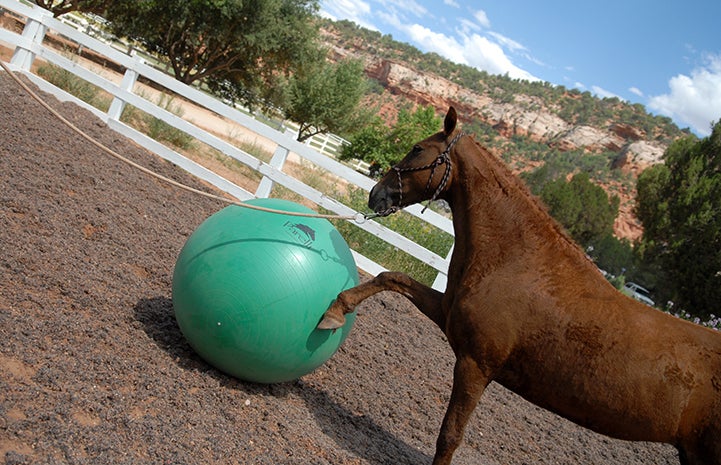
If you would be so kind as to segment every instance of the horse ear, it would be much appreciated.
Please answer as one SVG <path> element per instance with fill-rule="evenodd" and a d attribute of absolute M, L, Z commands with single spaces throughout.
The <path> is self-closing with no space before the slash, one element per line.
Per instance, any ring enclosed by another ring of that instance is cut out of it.
<path fill-rule="evenodd" d="M 450 106 L 445 118 L 444 123 L 444 133 L 448 136 L 454 132 L 457 122 L 457 114 L 455 108 L 452 106 Z"/>

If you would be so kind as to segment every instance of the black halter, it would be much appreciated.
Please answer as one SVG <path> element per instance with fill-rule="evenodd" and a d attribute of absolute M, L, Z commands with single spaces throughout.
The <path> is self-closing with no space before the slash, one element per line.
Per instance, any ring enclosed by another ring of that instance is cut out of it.
<path fill-rule="evenodd" d="M 419 167 L 399 168 L 393 165 L 392 169 L 397 173 L 399 184 L 399 208 L 402 203 L 402 173 L 420 171 L 430 169 L 431 171 L 424 192 L 429 192 L 436 167 L 445 163 L 445 171 L 439 184 L 432 196 L 424 207 L 421 213 L 425 212 L 428 207 L 440 194 L 445 187 L 450 177 L 452 167 L 452 163 L 449 154 L 453 147 L 464 134 L 464 132 L 459 132 L 450 142 L 442 153 L 431 163 Z M 392 213 L 398 209 L 393 208 L 388 210 L 388 214 Z"/>

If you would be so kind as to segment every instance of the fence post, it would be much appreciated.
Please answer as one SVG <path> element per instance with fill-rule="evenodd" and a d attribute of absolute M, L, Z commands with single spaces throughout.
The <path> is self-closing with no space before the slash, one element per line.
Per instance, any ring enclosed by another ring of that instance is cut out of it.
<path fill-rule="evenodd" d="M 288 149 L 280 145 L 278 145 L 269 163 L 269 165 L 279 170 L 281 170 L 286 160 L 289 153 Z M 261 180 L 256 191 L 256 197 L 261 198 L 265 198 L 269 197 L 273 186 L 273 181 L 270 179 L 264 176 Z"/>
<path fill-rule="evenodd" d="M 22 33 L 22 37 L 27 39 L 34 44 L 41 44 L 44 38 L 47 28 L 43 23 L 46 18 L 53 18 L 49 12 L 45 11 L 41 15 L 40 20 L 38 20 L 28 17 L 27 21 Z M 25 71 L 30 71 L 35 55 L 31 50 L 22 48 L 18 46 L 15 50 L 10 62 L 13 65 Z"/>
<path fill-rule="evenodd" d="M 439 272 L 436 277 L 432 285 L 432 288 L 441 292 L 445 292 L 447 285 L 447 270 L 446 273 Z M 449 262 L 452 256 L 454 245 L 452 245 L 450 249 L 446 258 Z"/>
<path fill-rule="evenodd" d="M 119 121 L 125 106 L 126 102 L 115 95 L 107 113 L 109 118 L 113 120 Z M 131 93 L 138 77 L 138 72 L 131 68 L 127 68 L 120 84 L 120 88 Z M 133 49 L 129 54 L 134 57 L 136 62 L 140 64 L 144 63 L 143 59 L 136 56 L 137 52 Z"/>
<path fill-rule="evenodd" d="M 327 136 L 325 135 L 322 136 L 324 137 L 313 137 L 316 139 L 320 139 L 320 148 L 318 151 L 321 153 L 325 153 L 325 152 L 327 145 Z"/>

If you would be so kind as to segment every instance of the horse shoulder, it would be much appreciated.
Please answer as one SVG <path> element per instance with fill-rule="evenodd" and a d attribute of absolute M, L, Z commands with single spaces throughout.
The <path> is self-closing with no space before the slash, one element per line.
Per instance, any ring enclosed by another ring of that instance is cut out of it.
<path fill-rule="evenodd" d="M 472 356 L 479 363 L 494 369 L 500 368 L 513 350 L 522 323 L 516 310 L 521 299 L 518 293 L 503 291 L 497 285 L 496 276 L 492 275 L 485 279 L 474 279 L 469 282 L 461 281 L 461 285 L 448 287 L 444 308 L 446 315 L 446 327 L 445 332 L 451 346 L 457 354 L 462 353 Z"/>

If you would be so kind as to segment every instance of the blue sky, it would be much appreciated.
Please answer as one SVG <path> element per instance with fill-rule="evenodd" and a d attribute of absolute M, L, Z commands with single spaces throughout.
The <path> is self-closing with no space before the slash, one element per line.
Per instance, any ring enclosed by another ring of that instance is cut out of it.
<path fill-rule="evenodd" d="M 683 2 L 667 0 L 607 0 L 603 2 L 584 2 L 521 0 L 494 1 L 430 0 L 321 0 L 321 14 L 332 19 L 347 19 L 369 29 L 392 35 L 394 39 L 411 44 L 423 51 L 437 53 L 451 60 L 493 73 L 531 80 L 540 80 L 590 92 L 601 97 L 615 96 L 633 103 L 642 103 L 651 113 L 669 116 L 682 128 L 688 127 L 701 136 L 709 135 L 712 123 L 721 118 L 721 0 L 687 0 Z"/>

